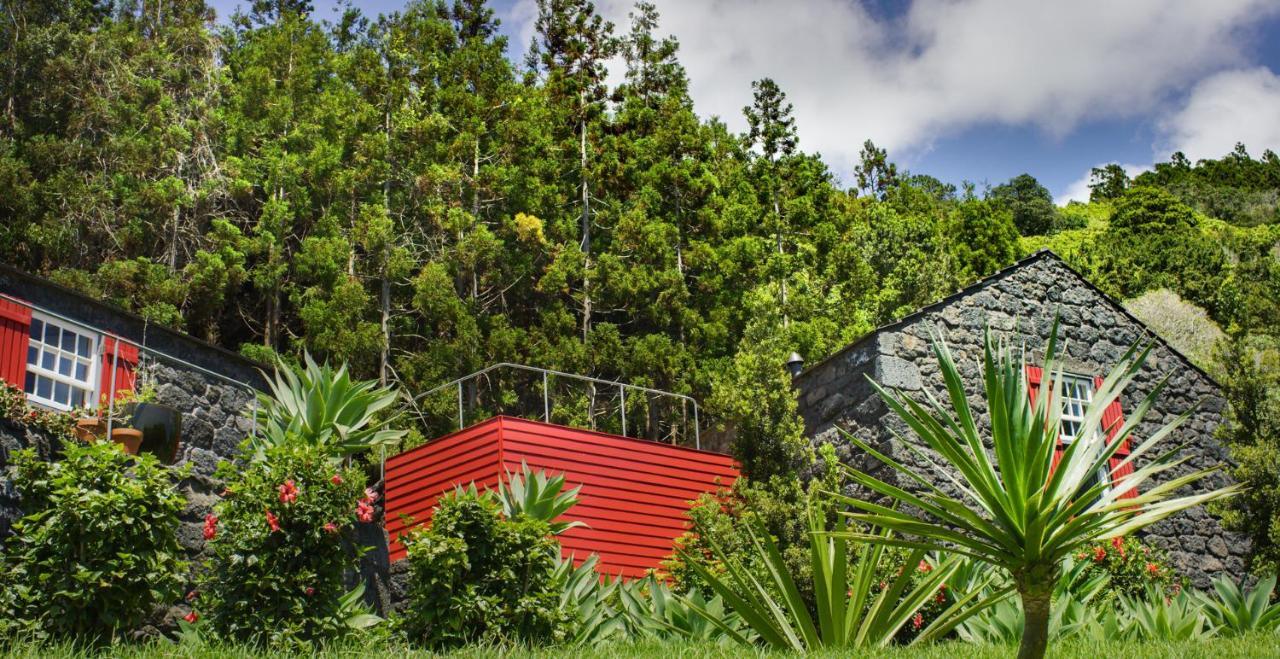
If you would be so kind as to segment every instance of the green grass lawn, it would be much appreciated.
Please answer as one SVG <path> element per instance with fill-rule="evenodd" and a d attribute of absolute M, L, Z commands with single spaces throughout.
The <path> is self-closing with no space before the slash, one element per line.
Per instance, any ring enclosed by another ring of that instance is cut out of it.
<path fill-rule="evenodd" d="M 373 647 L 341 646 L 306 654 L 319 657 L 370 657 L 375 659 L 446 656 L 459 659 L 483 659 L 497 657 L 635 659 L 712 659 L 741 657 L 750 654 L 737 647 L 701 644 L 651 643 L 609 645 L 591 649 L 530 649 L 498 647 L 475 647 L 444 654 L 412 650 L 396 644 Z M 1200 642 L 1158 643 L 1122 643 L 1080 642 L 1051 646 L 1048 656 L 1056 658 L 1102 659 L 1113 657 L 1141 659 L 1225 659 L 1240 657 L 1280 657 L 1280 634 L 1258 634 L 1249 636 Z M 105 656 L 144 659 L 187 657 L 194 659 L 246 658 L 285 656 L 293 653 L 262 652 L 244 648 L 219 646 L 189 648 L 158 643 L 149 645 L 117 647 L 95 654 L 63 645 L 21 645 L 8 648 L 4 656 L 34 659 L 50 657 Z M 1000 659 L 1015 656 L 1014 646 L 977 646 L 954 641 L 916 648 L 899 648 L 875 652 L 854 653 L 833 651 L 815 653 L 805 656 L 834 658 L 852 656 L 885 657 L 889 659 Z M 763 657 L 792 656 L 787 653 L 757 651 L 756 655 Z"/>

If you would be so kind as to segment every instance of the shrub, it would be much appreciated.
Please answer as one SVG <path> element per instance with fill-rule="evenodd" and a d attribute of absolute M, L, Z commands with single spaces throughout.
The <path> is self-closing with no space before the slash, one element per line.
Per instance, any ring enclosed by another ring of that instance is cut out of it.
<path fill-rule="evenodd" d="M 1088 565 L 1090 574 L 1106 574 L 1109 578 L 1109 587 L 1101 594 L 1104 601 L 1120 596 L 1135 598 L 1144 597 L 1150 588 L 1163 593 L 1176 594 L 1182 587 L 1181 578 L 1170 565 L 1164 551 L 1145 544 L 1133 537 L 1117 538 L 1094 543 L 1075 552 L 1075 560 Z"/>
<path fill-rule="evenodd" d="M 244 464 L 223 463 L 218 474 L 228 482 L 225 498 L 206 519 L 205 535 L 212 557 L 196 591 L 188 595 L 193 611 L 188 621 L 198 621 L 198 627 L 226 640 L 275 645 L 297 645 L 349 636 L 380 621 L 363 610 L 343 585 L 344 572 L 355 568 L 360 548 L 352 550 L 354 522 L 372 520 L 372 494 L 364 489 L 364 473 L 352 468 L 338 468 L 322 448 L 292 441 L 266 449 L 263 460 Z"/>
<path fill-rule="evenodd" d="M 405 613 L 397 625 L 410 641 L 436 648 L 455 647 L 482 639 L 502 639 L 534 644 L 562 642 L 573 632 L 573 616 L 568 608 L 561 609 L 560 591 L 553 577 L 560 549 L 547 522 L 521 515 L 509 519 L 502 516 L 500 504 L 491 492 L 478 493 L 474 486 L 445 495 L 435 510 L 430 527 L 414 531 L 403 539 L 411 572 Z"/>
<path fill-rule="evenodd" d="M 62 461 L 50 463 L 40 460 L 32 449 L 14 453 L 14 484 L 22 496 L 23 517 L 14 524 L 15 535 L 7 540 L 0 570 L 0 631 L 46 637 L 67 636 L 93 640 L 107 640 L 144 622 L 156 606 L 177 599 L 185 567 L 176 533 L 185 501 L 171 482 L 169 472 L 151 455 L 129 456 L 111 442 L 88 444 L 73 442 L 66 445 Z"/>
<path fill-rule="evenodd" d="M 4 382 L 0 382 L 0 418 L 41 430 L 65 443 L 74 439 L 75 413 L 52 411 L 34 408 L 28 405 L 26 394 L 19 388 Z"/>

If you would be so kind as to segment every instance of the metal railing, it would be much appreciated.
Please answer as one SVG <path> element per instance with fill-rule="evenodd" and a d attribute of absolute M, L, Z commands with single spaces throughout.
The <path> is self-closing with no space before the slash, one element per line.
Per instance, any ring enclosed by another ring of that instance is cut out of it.
<path fill-rule="evenodd" d="M 99 335 L 104 340 L 110 337 L 114 342 L 110 365 L 109 391 L 105 392 L 108 402 L 107 437 L 111 436 L 116 398 L 116 380 L 118 371 L 121 343 L 131 345 L 139 350 L 138 372 L 144 368 L 141 362 L 143 357 L 149 355 L 153 358 L 173 363 L 223 382 L 243 388 L 249 392 L 252 405 L 249 416 L 251 420 L 251 436 L 256 438 L 257 424 L 258 389 L 252 386 L 164 352 L 146 346 L 146 322 L 144 319 L 143 342 L 139 343 L 100 328 L 94 327 L 88 324 L 29 301 L 4 293 L 0 293 L 0 298 L 28 308 L 43 315 L 91 333 Z M 95 346 L 95 355 L 101 352 L 101 346 Z"/>
<path fill-rule="evenodd" d="M 458 430 L 465 426 L 464 399 L 464 385 L 499 369 L 509 369 L 539 374 L 541 378 L 542 388 L 543 420 L 550 424 L 552 407 L 550 400 L 549 376 L 571 379 L 617 389 L 620 403 L 620 415 L 622 436 L 627 436 L 626 395 L 628 390 L 640 392 L 651 395 L 679 400 L 692 405 L 695 448 L 700 449 L 699 408 L 696 399 L 686 395 L 642 386 L 577 374 L 507 362 L 501 362 L 436 387 L 411 398 L 415 405 L 422 400 L 453 387 L 457 387 L 458 419 Z M 672 443 L 676 440 L 673 434 Z"/>

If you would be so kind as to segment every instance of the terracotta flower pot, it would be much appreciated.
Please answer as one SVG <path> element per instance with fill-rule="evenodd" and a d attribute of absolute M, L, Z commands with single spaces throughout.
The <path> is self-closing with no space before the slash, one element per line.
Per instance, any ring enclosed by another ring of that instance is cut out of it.
<path fill-rule="evenodd" d="M 104 436 L 106 432 L 106 423 L 103 419 L 96 417 L 85 417 L 77 419 L 74 431 L 76 438 L 87 443 L 92 443 L 98 440 Z"/>
<path fill-rule="evenodd" d="M 137 455 L 138 451 L 143 439 L 143 435 L 142 431 L 131 428 L 114 428 L 112 431 L 112 441 L 121 445 L 126 453 L 132 455 Z"/>

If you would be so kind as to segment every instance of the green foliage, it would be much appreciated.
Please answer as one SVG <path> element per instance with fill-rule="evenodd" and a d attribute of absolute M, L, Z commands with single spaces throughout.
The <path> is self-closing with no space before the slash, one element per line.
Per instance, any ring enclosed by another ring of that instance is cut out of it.
<path fill-rule="evenodd" d="M 499 486 L 499 496 L 505 516 L 510 520 L 522 516 L 547 523 L 553 535 L 558 535 L 569 529 L 586 525 L 579 521 L 555 521 L 577 503 L 577 496 L 582 486 L 564 492 L 565 477 L 561 475 L 549 477 L 542 470 L 532 471 L 524 464 L 522 472 L 517 474 L 507 473 L 506 479 Z"/>
<path fill-rule="evenodd" d="M 1090 479 L 1131 436 L 1163 389 L 1162 380 L 1131 412 L 1109 440 L 1098 433 L 1070 444 L 1052 470 L 1062 410 L 1042 395 L 1032 404 L 1022 354 L 1006 344 L 997 344 L 989 332 L 985 337 L 983 370 L 984 392 L 990 423 L 989 435 L 980 431 L 957 366 L 941 336 L 934 338 L 934 350 L 946 389 L 949 408 L 931 395 L 924 405 L 900 391 L 889 391 L 873 383 L 883 400 L 922 443 L 940 455 L 943 462 L 932 467 L 955 475 L 963 498 L 950 497 L 914 471 L 852 436 L 851 441 L 923 491 L 917 494 L 860 471 L 847 470 L 848 477 L 869 491 L 910 508 L 910 512 L 839 494 L 834 498 L 864 512 L 849 515 L 855 522 L 911 534 L 912 539 L 897 539 L 864 532 L 850 532 L 850 538 L 911 548 L 958 552 L 1008 572 L 1017 586 L 1027 617 L 1020 653 L 1025 657 L 1043 657 L 1047 645 L 1052 589 L 1065 558 L 1090 543 L 1135 532 L 1180 511 L 1238 493 L 1237 485 L 1178 498 L 1172 496 L 1178 489 L 1209 476 L 1215 469 L 1196 471 L 1150 487 L 1133 499 L 1119 499 L 1120 494 L 1188 460 L 1175 458 L 1177 450 L 1156 457 L 1108 487 L 1105 483 L 1091 484 Z M 1086 427 L 1097 427 L 1103 411 L 1138 375 L 1152 347 L 1133 346 L 1098 387 L 1082 421 Z M 1057 355 L 1057 324 L 1056 320 L 1044 351 L 1045 390 L 1052 391 L 1062 372 Z M 1189 410 L 1132 446 L 1129 462 L 1145 454 L 1189 417 Z M 976 515 L 970 505 L 986 513 Z"/>
<path fill-rule="evenodd" d="M 1221 635 L 1240 635 L 1260 630 L 1273 631 L 1280 626 L 1280 602 L 1272 602 L 1276 579 L 1274 575 L 1260 579 L 1254 587 L 1244 590 L 1228 576 L 1222 575 L 1213 581 L 1213 590 L 1216 595 L 1198 592 L 1193 593 L 1203 606 L 1204 614 Z"/>
<path fill-rule="evenodd" d="M 396 625 L 409 640 L 433 648 L 447 648 L 484 640 L 504 639 L 533 644 L 558 643 L 571 638 L 575 612 L 571 606 L 561 607 L 561 595 L 553 576 L 557 568 L 559 548 L 546 521 L 523 516 L 505 518 L 500 504 L 490 492 L 478 493 L 474 487 L 445 495 L 436 506 L 430 527 L 417 529 L 403 538 L 410 567 L 407 607 Z"/>
<path fill-rule="evenodd" d="M 1038 235 L 1048 233 L 1055 223 L 1056 210 L 1050 192 L 1029 174 L 1021 174 L 1004 183 L 991 189 L 987 198 L 998 206 L 1008 210 L 1012 215 L 1013 223 L 1022 235 Z"/>
<path fill-rule="evenodd" d="M 15 522 L 0 559 L 0 635 L 75 639 L 93 642 L 115 640 L 148 619 L 156 605 L 168 604 L 179 595 L 185 567 L 177 540 L 178 516 L 186 505 L 165 468 L 151 455 L 127 456 L 114 442 L 69 442 L 59 462 L 43 462 L 32 449 L 13 453 L 13 484 L 20 494 L 24 516 Z"/>
<path fill-rule="evenodd" d="M 1180 592 L 1171 596 L 1152 588 L 1144 597 L 1123 597 L 1123 606 L 1130 620 L 1126 635 L 1137 640 L 1200 640 L 1212 636 L 1216 631 L 1203 614 L 1198 604 L 1187 592 Z"/>
<path fill-rule="evenodd" d="M 1175 593 L 1183 587 L 1181 581 L 1162 550 L 1150 546 L 1133 537 L 1113 537 L 1109 541 L 1099 542 L 1083 548 L 1075 554 L 1075 560 L 1081 565 L 1087 567 L 1086 575 L 1106 575 L 1108 586 L 1100 599 L 1105 602 L 1121 596 L 1142 597 L 1149 589 L 1164 593 Z"/>
<path fill-rule="evenodd" d="M 1110 200 L 1120 198 L 1131 184 L 1125 168 L 1115 163 L 1110 163 L 1100 168 L 1096 167 L 1091 170 L 1089 183 L 1090 195 L 1090 201 Z"/>
<path fill-rule="evenodd" d="M 811 614 L 775 543 L 761 528 L 747 526 L 753 548 L 768 568 L 769 580 L 763 582 L 751 574 L 745 567 L 712 545 L 712 553 L 724 569 L 723 575 L 712 571 L 697 556 L 684 556 L 689 568 L 732 608 L 768 647 L 800 651 L 827 647 L 882 647 L 890 644 L 914 615 L 941 592 L 943 585 L 959 566 L 962 559 L 954 554 L 928 570 L 931 574 L 917 581 L 911 567 L 924 564 L 925 550 L 912 551 L 893 576 L 881 579 L 880 559 L 886 548 L 880 543 L 859 554 L 859 560 L 850 564 L 844 521 L 838 521 L 834 527 L 828 526 L 826 511 L 816 504 L 807 511 L 808 528 L 811 535 L 810 557 L 817 616 Z M 943 637 L 968 617 L 1012 593 L 1011 586 L 979 601 L 980 588 L 961 596 L 912 638 L 910 642 L 924 642 Z M 720 623 L 721 630 L 741 644 L 750 645 L 749 640 Z M 718 625 L 722 618 L 709 612 L 703 617 Z M 881 539 L 890 540 L 893 532 L 889 532 Z"/>
<path fill-rule="evenodd" d="M 74 431 L 76 416 L 74 412 L 59 412 L 29 405 L 26 394 L 21 389 L 6 382 L 0 382 L 0 417 L 16 423 L 38 429 L 65 443 L 75 442 Z"/>
<path fill-rule="evenodd" d="M 375 448 L 392 445 L 404 437 L 407 432 L 387 428 L 396 420 L 379 415 L 400 397 L 395 388 L 379 387 L 376 381 L 353 381 L 345 364 L 336 370 L 327 364 L 319 365 L 307 354 L 305 358 L 305 370 L 297 371 L 282 361 L 277 361 L 274 378 L 268 380 L 270 395 L 259 393 L 256 413 L 258 432 L 249 442 L 256 459 L 263 459 L 270 447 L 296 442 L 312 445 L 334 458 L 350 456 Z"/>
<path fill-rule="evenodd" d="M 1214 355 L 1220 342 L 1227 336 L 1203 309 L 1182 299 L 1177 293 L 1166 289 L 1156 289 L 1146 292 L 1138 297 L 1124 302 L 1125 307 L 1158 335 L 1200 367 L 1209 370 L 1216 370 Z"/>
<path fill-rule="evenodd" d="M 698 588 L 689 589 L 680 594 L 674 593 L 664 582 L 652 577 L 624 584 L 618 591 L 629 632 L 634 637 L 651 637 L 668 640 L 690 640 L 712 642 L 724 645 L 734 644 L 738 638 L 754 641 L 756 636 L 746 625 L 740 616 L 727 607 L 722 597 L 718 595 L 707 596 Z"/>
<path fill-rule="evenodd" d="M 204 523 L 209 559 L 190 602 L 199 631 L 224 640 L 282 647 L 308 646 L 354 635 L 378 622 L 344 584 L 344 573 L 356 569 L 361 547 L 353 547 L 355 522 L 373 520 L 372 494 L 365 490 L 363 471 L 335 466 L 331 455 L 319 445 L 290 441 L 264 449 L 260 460 L 221 464 L 218 476 L 227 482 L 225 496 Z"/>
<path fill-rule="evenodd" d="M 1065 562 L 1057 581 L 1054 585 L 1052 597 L 1055 605 L 1049 621 L 1048 632 L 1050 638 L 1056 640 L 1068 638 L 1086 628 L 1094 619 L 1094 611 L 1105 609 L 1096 605 L 1104 599 L 1098 595 L 1108 592 L 1109 576 L 1093 568 L 1087 561 L 1069 559 Z M 956 627 L 958 636 L 967 642 L 989 644 L 1016 644 L 1023 635 L 1025 618 L 1020 599 L 1007 598 L 976 614 Z M 972 560 L 961 569 L 953 581 L 962 590 L 973 587 L 971 573 L 984 571 L 984 564 Z M 1007 579 L 997 578 L 994 586 L 1005 586 Z"/>

